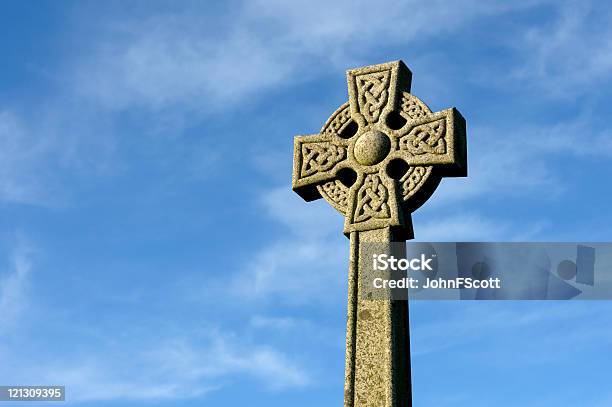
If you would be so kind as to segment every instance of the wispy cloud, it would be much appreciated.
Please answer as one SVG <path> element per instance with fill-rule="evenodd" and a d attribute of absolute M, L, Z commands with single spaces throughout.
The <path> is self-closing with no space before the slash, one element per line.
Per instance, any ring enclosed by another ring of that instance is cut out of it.
<path fill-rule="evenodd" d="M 487 4 L 466 0 L 450 4 L 440 1 L 426 3 L 385 1 L 377 3 L 376 13 L 363 12 L 371 3 L 343 1 L 334 2 L 316 1 L 305 2 L 259 1 L 239 3 L 231 15 L 205 23 L 193 14 L 180 11 L 164 15 L 151 15 L 145 18 L 122 17 L 100 30 L 97 44 L 72 66 L 71 71 L 77 79 L 75 85 L 78 93 L 111 109 L 134 107 L 162 110 L 179 106 L 197 112 L 215 111 L 231 103 L 252 102 L 259 97 L 258 93 L 278 86 L 301 82 L 330 69 L 344 70 L 348 66 L 373 62 L 363 57 L 367 50 L 425 40 L 432 36 L 447 34 L 477 19 L 530 8 L 542 2 L 524 1 L 502 4 Z"/>
<path fill-rule="evenodd" d="M 313 380 L 299 355 L 287 353 L 265 339 L 248 336 L 231 329 L 220 329 L 210 323 L 204 328 L 161 331 L 157 324 L 150 328 L 139 328 L 137 337 L 117 335 L 113 330 L 104 332 L 63 319 L 66 314 L 62 308 L 45 308 L 44 313 L 32 306 L 29 288 L 36 285 L 32 272 L 33 248 L 25 238 L 19 237 L 7 263 L 10 267 L 0 271 L 0 337 L 7 338 L 0 346 L 0 364 L 9 368 L 0 370 L 0 383 L 60 383 L 66 385 L 69 393 L 69 403 L 106 400 L 174 400 L 199 398 L 233 385 L 238 381 L 253 381 L 268 391 L 282 391 L 310 386 Z M 47 348 L 45 354 L 32 358 L 30 353 L 15 350 L 33 344 L 20 342 L 30 327 L 41 322 L 36 318 L 45 318 L 53 314 L 54 324 L 66 324 L 61 340 L 71 336 L 68 353 L 61 345 L 57 349 Z M 280 325 L 274 318 L 262 317 L 247 325 L 249 329 L 270 331 L 270 324 Z M 301 326 L 310 326 L 306 320 Z M 28 320 L 27 325 L 18 321 Z"/>
<path fill-rule="evenodd" d="M 114 151 L 116 138 L 109 137 L 108 126 L 95 113 L 85 108 L 53 101 L 52 106 L 31 106 L 27 115 L 20 111 L 0 110 L 0 201 L 14 203 L 49 207 L 64 205 L 70 193 L 65 180 L 78 181 L 79 177 L 114 173 L 119 167 L 118 163 L 111 164 Z M 29 115 L 36 116 L 35 121 Z"/>
<path fill-rule="evenodd" d="M 540 97 L 573 97 L 593 92 L 596 85 L 603 86 L 610 81 L 610 71 L 612 67 L 612 45 L 609 40 L 612 32 L 609 22 L 611 16 L 609 7 L 591 2 L 565 1 L 558 3 L 558 7 L 552 10 L 552 21 L 526 31 L 523 37 L 514 43 L 518 51 L 523 57 L 524 65 L 513 73 L 515 78 L 523 84 L 528 84 L 538 92 Z"/>
<path fill-rule="evenodd" d="M 320 238 L 337 235 L 341 233 L 343 224 L 343 217 L 325 202 L 322 199 L 308 204 L 290 189 L 289 184 L 277 187 L 268 189 L 261 191 L 261 205 L 269 219 L 280 223 L 290 232 L 295 235 L 308 238 Z"/>
<path fill-rule="evenodd" d="M 344 219 L 324 202 L 306 204 L 289 188 L 281 187 L 262 191 L 262 200 L 261 205 L 270 220 L 282 224 L 285 229 L 278 239 L 261 247 L 250 258 L 247 264 L 233 278 L 232 289 L 243 299 L 281 299 L 292 302 L 316 301 L 317 302 L 330 300 L 326 296 L 337 291 L 344 283 L 344 275 L 341 271 L 346 269 L 346 262 L 348 258 L 348 241 L 342 234 Z"/>
<path fill-rule="evenodd" d="M 11 111 L 0 111 L 0 200 L 6 202 L 29 203 L 39 203 L 42 197 L 49 194 L 48 185 L 41 174 L 45 174 L 43 162 L 48 155 L 50 148 L 48 140 L 33 134 L 21 117 Z"/>
<path fill-rule="evenodd" d="M 17 245 L 10 255 L 9 269 L 0 271 L 0 334 L 9 332 L 25 311 L 29 305 L 28 286 L 29 288 L 29 277 L 32 266 L 32 262 L 31 257 L 33 252 L 31 246 L 22 238 L 18 238 Z"/>
<path fill-rule="evenodd" d="M 545 156 L 545 145 L 538 142 L 541 138 L 534 132 L 544 132 L 545 128 L 533 129 L 527 133 L 519 127 L 515 129 L 506 129 L 477 127 L 469 130 L 469 173 L 468 178 L 445 179 L 441 184 L 428 205 L 435 207 L 451 206 L 478 198 L 489 199 L 519 198 L 527 196 L 537 190 L 544 197 L 556 197 L 563 191 L 561 183 L 550 181 L 554 176 L 552 156 Z"/>
<path fill-rule="evenodd" d="M 492 218 L 480 214 L 467 210 L 462 213 L 455 213 L 441 216 L 432 211 L 427 211 L 428 221 L 420 221 L 420 216 L 415 218 L 414 227 L 417 240 L 422 241 L 527 241 L 540 234 L 547 224 L 541 221 L 534 223 L 530 226 L 523 224 L 518 225 L 510 220 L 503 218 Z"/>
<path fill-rule="evenodd" d="M 527 360 L 534 362 L 541 361 L 540 357 L 561 357 L 557 354 L 541 353 L 542 348 L 559 349 L 566 349 L 574 347 L 605 347 L 612 342 L 612 335 L 604 329 L 607 312 L 610 307 L 604 302 L 597 303 L 593 302 L 585 303 L 571 301 L 566 303 L 552 302 L 511 302 L 500 304 L 486 304 L 482 302 L 463 302 L 454 307 L 451 315 L 447 314 L 443 320 L 419 323 L 415 324 L 412 332 L 413 344 L 413 354 L 419 358 L 432 353 L 461 348 L 463 352 L 486 353 L 495 353 L 498 347 L 505 347 L 505 341 L 498 339 L 483 347 L 471 347 L 470 343 L 477 340 L 480 344 L 485 337 L 502 338 L 511 334 L 516 346 L 521 349 L 521 358 L 519 361 L 516 354 L 499 352 L 499 356 L 514 357 L 514 363 L 523 363 Z M 448 307 L 450 303 L 427 304 L 413 303 L 416 311 L 425 306 L 433 306 L 443 309 Z M 530 331 L 531 335 L 518 337 L 513 333 Z M 595 308 L 602 310 L 598 317 L 593 317 Z M 574 326 L 573 332 L 567 332 L 566 326 Z"/>
<path fill-rule="evenodd" d="M 606 128 L 602 128 L 588 111 L 549 125 L 531 125 L 519 123 L 494 127 L 477 126 L 469 130 L 469 178 L 444 179 L 428 205 L 436 208 L 453 206 L 478 199 L 501 201 L 508 198 L 517 199 L 527 199 L 536 193 L 541 200 L 553 201 L 568 192 L 562 173 L 559 169 L 559 162 L 584 163 L 588 165 L 592 160 L 605 160 L 612 157 L 612 133 Z"/>
<path fill-rule="evenodd" d="M 200 398 L 208 393 L 232 385 L 241 380 L 253 380 L 268 391 L 279 391 L 304 387 L 311 383 L 311 379 L 295 357 L 286 354 L 270 346 L 253 343 L 238 336 L 211 329 L 205 334 L 196 334 L 177 337 L 167 336 L 153 340 L 126 341 L 122 343 L 113 341 L 84 349 L 74 348 L 71 355 L 57 355 L 52 352 L 36 360 L 19 358 L 18 354 L 1 355 L 3 366 L 16 366 L 12 371 L 0 373 L 0 381 L 11 382 L 64 383 L 69 391 L 69 401 L 74 403 L 99 400 L 151 400 Z"/>

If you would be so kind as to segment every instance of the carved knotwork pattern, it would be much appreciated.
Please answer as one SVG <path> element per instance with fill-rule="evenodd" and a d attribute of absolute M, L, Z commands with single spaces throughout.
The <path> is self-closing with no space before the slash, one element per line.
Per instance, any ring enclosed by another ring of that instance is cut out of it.
<path fill-rule="evenodd" d="M 408 91 L 409 77 L 400 64 L 392 63 L 348 71 L 347 76 L 349 88 L 349 101 L 339 106 L 325 123 L 318 134 L 310 136 L 300 136 L 296 138 L 293 177 L 293 189 L 307 200 L 321 197 L 346 217 L 345 224 L 345 234 L 387 226 L 405 226 L 405 212 L 414 210 L 431 194 L 444 174 L 451 174 L 455 170 L 457 157 L 454 141 L 457 136 L 455 126 L 462 123 L 454 110 L 433 113 L 427 105 Z M 404 161 L 408 166 L 407 172 L 398 180 L 390 178 L 385 171 L 395 159 Z M 377 145 L 381 138 L 367 138 L 379 130 L 389 138 L 390 146 L 383 152 L 387 147 Z M 344 177 L 349 175 L 358 181 L 347 187 L 339 180 L 348 181 Z M 359 157 L 362 153 L 381 155 L 374 159 Z M 436 166 L 444 166 L 449 172 L 436 173 Z M 404 118 L 404 122 L 391 115 L 392 111 Z"/>
<path fill-rule="evenodd" d="M 321 132 L 321 134 L 334 135 L 338 136 L 346 123 L 350 120 L 350 109 L 347 103 L 336 112 L 324 127 Z"/>
<path fill-rule="evenodd" d="M 401 105 L 402 112 L 406 114 L 409 118 L 413 119 L 417 119 L 425 116 L 431 113 L 430 109 L 422 102 L 414 96 L 408 93 L 404 92 L 402 96 Z"/>
<path fill-rule="evenodd" d="M 361 222 L 372 218 L 377 219 L 387 219 L 391 217 L 391 213 L 388 201 L 389 199 L 389 192 L 378 174 L 368 174 L 363 183 L 357 192 L 354 216 L 354 222 Z"/>
<path fill-rule="evenodd" d="M 388 90 L 390 78 L 390 70 L 360 75 L 356 77 L 357 92 L 357 96 L 360 112 L 368 122 L 372 123 L 376 122 L 387 103 L 389 94 Z"/>
<path fill-rule="evenodd" d="M 343 214 L 346 212 L 346 208 L 348 204 L 349 188 L 347 187 L 338 180 L 333 180 L 335 181 L 330 181 L 318 187 L 320 192 L 322 193 L 328 202 L 329 202 L 338 210 Z"/>
<path fill-rule="evenodd" d="M 431 166 L 414 166 L 409 168 L 409 169 L 400 180 L 402 191 L 402 195 L 405 201 L 406 200 L 416 193 L 431 172 L 432 168 Z"/>
<path fill-rule="evenodd" d="M 302 155 L 303 159 L 301 169 L 301 176 L 304 177 L 318 173 L 327 171 L 331 169 L 346 157 L 346 148 L 342 146 L 327 142 L 312 142 L 302 144 Z"/>
<path fill-rule="evenodd" d="M 446 128 L 445 119 L 440 119 L 432 122 L 421 124 L 410 131 L 408 135 L 401 137 L 399 143 L 400 149 L 405 150 L 415 155 L 430 153 L 431 154 L 446 154 L 446 143 L 444 138 Z"/>

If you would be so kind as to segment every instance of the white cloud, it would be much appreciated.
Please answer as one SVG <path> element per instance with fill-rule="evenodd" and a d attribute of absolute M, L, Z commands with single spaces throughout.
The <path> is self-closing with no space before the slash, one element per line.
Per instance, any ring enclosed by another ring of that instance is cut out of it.
<path fill-rule="evenodd" d="M 163 110 L 150 125 L 149 131 L 177 131 L 200 117 L 189 114 L 216 111 L 234 103 L 255 103 L 263 91 L 305 80 L 331 70 L 341 73 L 349 66 L 373 62 L 362 57 L 383 44 L 387 46 L 403 45 L 457 30 L 474 21 L 539 6 L 549 1 L 525 1 L 508 3 L 486 4 L 466 0 L 453 3 L 385 2 L 376 5 L 377 13 L 364 13 L 370 5 L 365 2 L 303 2 L 261 1 L 241 3 L 232 13 L 215 17 L 206 16 L 206 9 L 179 10 L 169 14 L 140 16 L 112 16 L 88 30 L 87 49 L 72 54 L 61 71 L 71 75 L 62 100 L 54 100 L 46 104 L 58 106 L 48 126 L 34 126 L 14 115 L 5 114 L 0 122 L 0 136 L 9 131 L 18 142 L 19 152 L 30 154 L 2 154 L 0 168 L 0 196 L 9 201 L 39 203 L 57 195 L 59 187 L 51 175 L 56 165 L 70 170 L 88 168 L 116 168 L 121 164 L 104 159 L 103 150 L 112 153 L 116 140 L 107 131 L 100 133 L 103 121 L 113 122 L 117 118 L 111 115 L 90 125 L 84 123 L 71 128 L 66 124 L 73 120 L 84 122 L 118 110 L 140 108 Z M 573 16 L 574 8 L 564 5 L 559 13 L 558 23 L 552 33 L 544 28 L 533 30 L 516 44 L 527 56 L 524 72 L 537 72 L 534 78 L 552 78 L 558 82 L 572 82 L 576 78 L 601 77 L 607 70 L 608 53 L 600 37 L 588 30 L 589 17 L 594 13 L 587 8 Z M 491 154 L 478 154 L 479 158 L 471 163 L 471 178 L 469 182 L 444 183 L 437 195 L 452 197 L 470 197 L 482 195 L 499 186 L 503 177 L 508 183 L 497 191 L 517 191 L 553 185 L 545 180 L 549 175 L 547 165 L 531 162 L 529 173 L 521 173 L 520 165 L 527 158 L 519 150 L 507 148 L 510 154 L 497 155 L 494 162 Z M 557 73 L 547 71 L 546 66 L 565 68 Z M 574 65 L 585 62 L 591 68 L 578 70 Z M 579 59 L 571 56 L 576 50 L 583 55 Z M 432 202 L 446 202 L 446 197 Z"/>
<path fill-rule="evenodd" d="M 288 187 L 280 187 L 262 191 L 262 205 L 269 218 L 285 226 L 288 231 L 280 239 L 261 248 L 235 277 L 233 285 L 242 298 L 254 298 L 279 297 L 294 302 L 329 300 L 326 296 L 337 292 L 343 284 L 347 267 L 349 241 L 342 235 L 343 225 L 343 217 L 324 202 L 306 203 Z"/>
<path fill-rule="evenodd" d="M 469 129 L 468 142 L 469 174 L 467 178 L 444 179 L 426 206 L 434 208 L 455 206 L 461 203 L 479 198 L 489 201 L 509 198 L 520 198 L 529 199 L 536 192 L 540 200 L 554 200 L 567 191 L 558 167 L 560 160 L 570 160 L 575 163 L 597 159 L 609 159 L 612 155 L 612 135 L 608 129 L 596 129 L 596 122 L 589 113 L 579 115 L 550 125 L 525 125 L 489 127 L 476 126 Z"/>
<path fill-rule="evenodd" d="M 36 174 L 43 173 L 41 162 L 48 153 L 49 147 L 47 140 L 41 137 L 35 137 L 19 117 L 10 111 L 0 111 L 0 200 L 7 202 L 30 203 L 36 203 L 47 192 L 45 184 L 41 176 Z"/>
<path fill-rule="evenodd" d="M 471 213 L 435 218 L 421 224 L 416 222 L 414 226 L 418 240 L 425 241 L 468 241 L 473 240 L 477 241 L 504 240 L 508 232 L 508 225 L 503 222 L 496 222 Z"/>
<path fill-rule="evenodd" d="M 598 395 L 598 399 L 596 403 L 592 406 L 595 407 L 606 407 L 612 405 L 612 394 L 601 394 L 603 395 Z"/>
<path fill-rule="evenodd" d="M 259 300 L 274 299 L 300 303 L 337 301 L 328 297 L 338 292 L 346 276 L 348 256 L 348 241 L 326 240 L 316 242 L 293 237 L 261 248 L 244 267 L 242 271 L 236 275 L 230 286 L 232 292 L 244 299 Z M 342 247 L 342 243 L 346 244 L 346 248 Z"/>
<path fill-rule="evenodd" d="M 518 137 L 510 136 L 511 142 L 505 136 L 514 132 L 501 134 L 492 130 L 475 129 L 468 134 L 471 139 L 468 153 L 469 161 L 467 178 L 456 178 L 444 179 L 430 200 L 427 205 L 433 208 L 454 206 L 460 203 L 478 198 L 486 200 L 498 200 L 508 197 L 525 197 L 537 190 L 544 199 L 556 198 L 563 190 L 562 183 L 553 182 L 555 177 L 551 160 L 552 156 L 545 156 L 540 148 L 529 148 L 523 145 Z"/>
<path fill-rule="evenodd" d="M 15 249 L 13 251 L 10 260 L 10 269 L 4 270 L 0 273 L 0 332 L 9 332 L 14 328 L 16 323 L 29 306 L 28 290 L 29 276 L 32 266 L 31 262 L 32 248 L 20 238 Z"/>
<path fill-rule="evenodd" d="M 0 372 L 0 380 L 4 382 L 43 383 L 60 383 L 66 385 L 68 402 L 76 402 L 102 400 L 150 400 L 199 398 L 210 392 L 234 385 L 237 381 L 247 379 L 254 380 L 269 391 L 280 391 L 308 386 L 312 380 L 300 365 L 295 355 L 287 355 L 270 346 L 255 344 L 215 329 L 206 334 L 181 337 L 164 337 L 153 342 L 141 339 L 137 341 L 101 345 L 87 350 L 80 350 L 76 346 L 69 356 L 48 354 L 34 359 L 20 357 L 19 352 L 0 354 L 3 365 L 17 367 L 10 372 Z"/>
<path fill-rule="evenodd" d="M 52 107 L 30 106 L 27 116 L 10 110 L 0 110 L 0 201 L 14 203 L 51 207 L 64 205 L 69 192 L 65 180 L 75 181 L 79 175 L 96 175 L 112 173 L 121 167 L 110 159 L 114 152 L 116 138 L 109 136 L 107 124 L 93 112 L 81 107 L 51 103 Z"/>
<path fill-rule="evenodd" d="M 260 211 L 265 215 L 264 222 L 270 224 L 270 228 L 281 228 L 272 241 L 262 240 L 261 245 L 255 240 L 255 247 L 237 267 L 222 275 L 207 275 L 202 278 L 188 279 L 178 283 L 179 290 L 191 301 L 201 303 L 225 301 L 225 304 L 248 303 L 252 306 L 263 305 L 276 301 L 287 304 L 324 303 L 337 302 L 339 293 L 345 289 L 346 282 L 349 241 L 343 234 L 343 217 L 324 202 L 306 203 L 288 187 L 261 189 Z"/>
<path fill-rule="evenodd" d="M 293 330 L 297 328 L 310 325 L 309 321 L 291 317 L 274 317 L 259 315 L 254 315 L 250 320 L 250 325 L 256 328 L 271 328 L 277 330 L 283 331 L 288 330 Z"/>
<path fill-rule="evenodd" d="M 532 127 L 518 132 L 523 136 L 516 138 L 522 149 L 529 151 L 533 155 L 542 154 L 545 158 L 555 154 L 575 157 L 581 159 L 601 158 L 606 159 L 612 157 L 612 129 L 596 129 L 593 124 L 597 121 L 590 114 L 584 113 L 579 116 L 570 120 L 565 120 L 550 126 L 542 127 Z"/>
<path fill-rule="evenodd" d="M 248 344 L 241 340 L 217 332 L 211 333 L 206 348 L 182 341 L 174 341 L 166 346 L 158 349 L 153 353 L 147 355 L 153 363 L 160 367 L 161 374 L 169 378 L 173 377 L 186 379 L 187 381 L 228 377 L 234 377 L 238 375 L 246 375 L 256 378 L 266 387 L 272 390 L 279 390 L 306 386 L 310 380 L 305 372 L 295 365 L 295 361 L 269 346 L 265 346 Z"/>
<path fill-rule="evenodd" d="M 91 327 L 86 327 L 87 337 L 83 338 L 83 326 L 74 325 L 69 321 L 63 321 L 61 309 L 46 309 L 43 314 L 31 307 L 30 288 L 33 250 L 23 238 L 19 238 L 10 258 L 10 268 L 0 271 L 0 333 L 10 339 L 0 345 L 0 365 L 10 367 L 0 371 L 0 382 L 39 383 L 57 383 L 66 385 L 69 403 L 96 400 L 136 400 L 189 399 L 202 397 L 210 392 L 220 390 L 241 380 L 253 380 L 269 391 L 281 391 L 309 386 L 312 381 L 299 355 L 286 353 L 260 340 L 242 336 L 230 331 L 207 327 L 196 331 L 182 328 L 180 334 L 159 331 L 158 324 L 150 330 L 136 330 L 139 335 L 116 335 L 116 332 L 99 332 L 94 329 L 95 336 L 91 337 Z M 48 314 L 55 315 L 55 323 L 66 324 L 64 335 L 70 337 L 68 354 L 61 345 L 58 350 L 45 347 L 45 353 L 34 357 L 28 352 L 23 352 L 21 345 L 30 346 L 37 341 L 21 343 L 24 333 L 22 320 L 34 325 Z M 268 330 L 272 319 L 266 318 L 254 322 L 251 327 Z"/>
<path fill-rule="evenodd" d="M 466 353 L 465 347 L 475 340 L 482 344 L 483 338 L 504 338 L 510 335 L 516 349 L 520 349 L 520 359 L 516 352 L 500 352 L 498 348 L 504 348 L 507 343 L 503 340 L 497 339 L 488 343 L 482 349 L 472 349 L 471 352 L 482 352 L 497 353 L 514 359 L 514 363 L 537 362 L 542 357 L 556 358 L 561 357 L 558 353 L 540 355 L 542 348 L 555 349 L 571 349 L 575 347 L 606 348 L 612 341 L 612 334 L 601 327 L 605 326 L 610 307 L 605 302 L 584 304 L 575 301 L 563 302 L 522 302 L 518 301 L 497 303 L 467 302 L 454 303 L 452 310 L 448 309 L 451 303 L 438 303 L 434 305 L 444 312 L 445 318 L 413 325 L 412 334 L 413 345 L 412 349 L 414 357 L 426 357 L 432 353 L 461 348 Z M 413 311 L 417 313 L 420 307 L 432 307 L 431 303 L 414 302 Z M 516 336 L 518 331 L 530 334 Z M 566 331 L 568 326 L 574 327 L 571 332 Z M 599 307 L 600 313 L 594 312 Z"/>
<path fill-rule="evenodd" d="M 467 210 L 463 213 L 458 213 L 440 216 L 433 211 L 428 211 L 426 215 L 428 220 L 421 223 L 420 218 L 421 214 L 415 218 L 414 226 L 416 238 L 419 241 L 529 241 L 543 230 L 546 224 L 542 222 L 537 222 L 532 225 L 520 224 L 501 218 L 489 218 Z"/>
<path fill-rule="evenodd" d="M 519 38 L 515 43 L 516 48 L 523 57 L 524 64 L 513 73 L 514 80 L 522 84 L 530 84 L 538 93 L 539 97 L 571 97 L 593 91 L 597 84 L 601 86 L 609 80 L 612 67 L 612 45 L 609 40 L 612 35 L 612 29 L 609 22 L 612 17 L 609 8 L 601 4 L 584 1 L 563 1 L 553 11 L 553 23 L 543 24 L 526 31 L 523 38 Z"/>
<path fill-rule="evenodd" d="M 89 60 L 77 62 L 76 75 L 78 92 L 101 103 L 110 110 L 137 107 L 160 109 L 175 106 L 200 111 L 219 110 L 240 97 L 251 95 L 255 91 L 284 81 L 292 67 L 282 59 L 283 54 L 266 46 L 254 36 L 236 27 L 225 39 L 208 38 L 206 33 L 200 31 L 201 26 L 195 18 L 162 17 L 142 22 L 132 22 L 128 28 L 123 27 L 120 40 L 112 36 L 110 41 L 101 47 Z"/>
<path fill-rule="evenodd" d="M 250 1 L 241 3 L 230 15 L 220 17 L 214 21 L 194 17 L 194 10 L 188 13 L 178 11 L 173 14 L 115 20 L 98 33 L 97 45 L 72 66 L 78 92 L 110 109 L 138 107 L 160 110 L 178 106 L 193 111 L 214 111 L 233 103 L 253 102 L 262 90 L 303 81 L 330 69 L 342 72 L 349 66 L 373 63 L 362 56 L 382 46 L 404 44 L 451 32 L 477 19 L 532 7 L 540 2 L 530 1 L 490 4 L 467 0 L 451 3 L 439 1 L 425 3 L 413 1 L 401 2 L 385 1 L 375 4 L 342 0 L 337 2 L 317 1 L 290 2 L 274 1 Z M 367 12 L 374 6 L 377 12 Z"/>
<path fill-rule="evenodd" d="M 292 233 L 298 236 L 310 238 L 322 238 L 330 236 L 337 236 L 341 234 L 343 229 L 343 216 L 330 206 L 322 199 L 312 202 L 306 202 L 291 190 L 289 185 L 282 186 L 261 191 L 261 203 L 265 211 L 269 218 L 282 224 Z"/>

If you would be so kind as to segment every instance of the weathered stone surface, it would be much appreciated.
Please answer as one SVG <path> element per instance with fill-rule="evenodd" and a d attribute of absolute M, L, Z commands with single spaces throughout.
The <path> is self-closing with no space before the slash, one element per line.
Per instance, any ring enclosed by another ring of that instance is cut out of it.
<path fill-rule="evenodd" d="M 369 291 L 360 283 L 372 279 L 362 275 L 368 268 L 363 265 L 371 260 L 373 254 L 386 253 L 400 258 L 405 256 L 405 251 L 398 253 L 400 246 L 391 243 L 398 240 L 390 228 L 385 228 L 351 233 L 351 256 L 349 270 L 349 287 L 345 381 L 345 407 L 362 406 L 380 407 L 409 405 L 411 399 L 409 355 L 410 347 L 408 332 L 408 301 L 371 299 L 363 293 Z"/>
<path fill-rule="evenodd" d="M 293 189 L 307 201 L 322 197 L 346 216 L 344 232 L 347 236 L 353 231 L 370 230 L 388 226 L 403 232 L 407 238 L 413 237 L 409 213 L 419 207 L 432 193 L 443 176 L 465 176 L 467 171 L 465 133 L 465 121 L 459 112 L 453 108 L 434 113 L 421 101 L 410 93 L 411 73 L 401 61 L 397 61 L 348 71 L 349 103 L 343 105 L 331 116 L 319 134 L 295 137 Z M 402 164 L 405 170 L 392 174 L 389 170 Z M 347 182 L 346 174 L 354 174 Z"/>
<path fill-rule="evenodd" d="M 400 60 L 347 71 L 349 100 L 334 112 L 318 134 L 295 137 L 292 189 L 309 202 L 322 197 L 345 216 L 344 234 L 350 237 L 351 251 L 349 270 L 349 287 L 345 384 L 345 407 L 395 407 L 411 405 L 408 320 L 408 301 L 371 299 L 365 295 L 359 283 L 367 272 L 363 262 L 371 262 L 373 242 L 379 252 L 398 250 L 392 243 L 414 237 L 410 213 L 429 199 L 443 176 L 467 176 L 467 164 L 465 120 L 455 108 L 433 113 L 423 102 L 410 93 L 411 71 Z"/>

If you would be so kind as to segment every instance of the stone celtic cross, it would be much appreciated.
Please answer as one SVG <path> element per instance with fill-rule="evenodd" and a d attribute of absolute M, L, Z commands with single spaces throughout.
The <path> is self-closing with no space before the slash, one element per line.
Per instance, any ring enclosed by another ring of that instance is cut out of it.
<path fill-rule="evenodd" d="M 387 251 L 400 255 L 394 242 L 402 242 L 413 237 L 411 214 L 429 198 L 444 176 L 467 176 L 466 137 L 465 120 L 455 108 L 433 113 L 422 101 L 410 93 L 411 72 L 401 60 L 388 63 L 349 70 L 347 74 L 349 101 L 338 108 L 325 123 L 319 134 L 294 137 L 293 190 L 308 202 L 322 197 L 345 217 L 344 232 L 350 239 L 349 286 L 344 407 L 388 407 L 411 406 L 410 350 L 408 312 L 408 302 L 392 299 L 385 301 L 372 299 L 365 296 L 359 283 L 372 257 L 370 243 L 383 244 Z"/>

